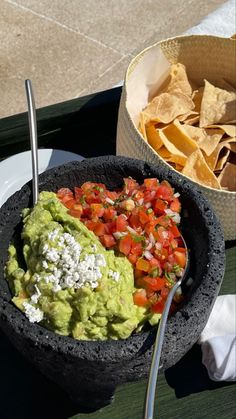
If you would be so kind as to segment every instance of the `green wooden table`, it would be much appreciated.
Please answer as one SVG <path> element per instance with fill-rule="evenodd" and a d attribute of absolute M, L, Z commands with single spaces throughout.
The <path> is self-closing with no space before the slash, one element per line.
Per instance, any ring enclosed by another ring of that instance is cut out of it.
<path fill-rule="evenodd" d="M 43 376 L 27 361 L 20 355 L 0 331 L 0 419 L 93 419 L 141 419 L 142 415 L 146 385 L 146 381 L 127 383 L 117 388 L 114 400 L 112 404 L 96 412 L 88 413 L 79 410 L 62 390 Z M 39 147 L 62 149 L 80 154 L 86 157 L 111 154 L 115 154 L 115 143 L 117 118 L 121 88 L 111 90 L 40 109 L 37 113 L 39 140 Z M 209 379 L 205 368 L 201 362 L 201 351 L 199 346 L 195 345 L 177 364 L 159 376 L 156 395 L 155 417 L 163 419 L 203 419 L 236 419 L 236 385 L 231 383 L 215 383 Z M 28 119 L 25 113 L 0 120 L 0 160 L 19 152 L 29 149 Z M 236 242 L 226 242 L 226 270 L 220 293 L 223 294 L 236 293 Z"/>

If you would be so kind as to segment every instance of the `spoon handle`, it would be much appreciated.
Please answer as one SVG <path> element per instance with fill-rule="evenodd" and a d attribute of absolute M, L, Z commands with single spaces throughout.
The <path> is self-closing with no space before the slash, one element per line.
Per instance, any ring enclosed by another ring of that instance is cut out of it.
<path fill-rule="evenodd" d="M 155 343 L 150 371 L 146 395 L 145 410 L 144 415 L 144 419 L 153 419 L 154 406 L 156 385 L 162 348 L 164 337 L 166 324 L 171 303 L 177 288 L 181 285 L 182 277 L 173 287 L 170 291 L 166 301 L 158 329 Z"/>
<path fill-rule="evenodd" d="M 37 130 L 37 124 L 36 115 L 35 104 L 32 85 L 31 81 L 27 79 L 25 83 L 26 94 L 28 106 L 28 115 L 30 135 L 31 150 L 32 168 L 32 174 L 33 196 L 33 207 L 37 203 L 39 191 L 38 184 L 38 153 Z"/>

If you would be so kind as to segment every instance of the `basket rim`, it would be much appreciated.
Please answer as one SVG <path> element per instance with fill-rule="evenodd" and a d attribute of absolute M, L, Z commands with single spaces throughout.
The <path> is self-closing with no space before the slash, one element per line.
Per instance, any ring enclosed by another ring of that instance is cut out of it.
<path fill-rule="evenodd" d="M 159 45 L 169 42 L 169 41 L 178 40 L 191 39 L 189 38 L 196 39 L 200 39 L 198 40 L 205 38 L 219 40 L 223 40 L 227 42 L 236 42 L 236 38 L 233 37 L 236 36 L 236 35 L 232 35 L 232 37 L 228 37 L 212 35 L 204 34 L 182 34 L 184 35 L 179 35 L 163 39 L 159 41 L 158 41 L 142 50 L 132 58 L 125 73 L 124 82 L 124 86 L 128 80 L 129 76 L 131 73 L 130 69 L 133 65 L 134 62 L 140 57 L 147 53 L 149 50 Z"/>

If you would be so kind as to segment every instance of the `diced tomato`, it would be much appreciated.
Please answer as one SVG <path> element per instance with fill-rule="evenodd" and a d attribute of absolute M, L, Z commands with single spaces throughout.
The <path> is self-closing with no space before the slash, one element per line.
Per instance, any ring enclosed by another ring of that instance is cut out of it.
<path fill-rule="evenodd" d="M 145 272 L 148 272 L 149 271 L 149 267 L 150 265 L 148 260 L 141 258 L 139 258 L 136 264 L 136 268 Z"/>
<path fill-rule="evenodd" d="M 99 218 L 103 216 L 104 212 L 104 208 L 102 204 L 100 203 L 92 203 L 90 207 L 91 209 L 92 217 L 95 216 L 99 217 Z"/>
<path fill-rule="evenodd" d="M 82 205 L 78 204 L 74 204 L 72 208 L 70 209 L 69 214 L 75 217 L 76 218 L 80 218 L 83 212 L 83 208 Z"/>
<path fill-rule="evenodd" d="M 174 197 L 173 201 L 170 204 L 170 209 L 175 212 L 179 213 L 181 209 L 181 205 L 179 199 L 175 197 Z"/>
<path fill-rule="evenodd" d="M 139 185 L 138 184 L 134 179 L 130 178 L 124 178 L 124 191 L 127 195 L 131 195 L 134 190 L 138 189 Z"/>
<path fill-rule="evenodd" d="M 153 312 L 158 313 L 162 314 L 161 313 L 163 312 L 165 304 L 165 301 L 161 298 L 154 304 L 153 304 L 151 308 Z"/>
<path fill-rule="evenodd" d="M 70 198 L 72 199 L 65 200 L 67 201 L 62 203 L 66 206 L 66 208 L 70 209 L 74 206 L 76 202 L 74 198 Z"/>
<path fill-rule="evenodd" d="M 149 222 L 149 217 L 147 213 L 143 210 L 139 210 L 138 216 L 139 216 L 140 223 L 143 225 L 148 222 Z"/>
<path fill-rule="evenodd" d="M 125 254 L 126 256 L 130 254 L 132 242 L 132 237 L 130 235 L 126 235 L 120 239 L 119 245 L 119 249 L 121 253 Z"/>
<path fill-rule="evenodd" d="M 143 192 L 139 190 L 140 191 L 135 192 L 132 196 L 132 198 L 136 200 L 137 201 L 138 201 L 142 200 L 144 196 Z"/>
<path fill-rule="evenodd" d="M 144 283 L 146 284 L 145 288 L 154 291 L 160 291 L 165 285 L 166 281 L 162 278 L 159 277 L 155 278 L 149 276 L 145 276 L 143 279 Z"/>
<path fill-rule="evenodd" d="M 171 232 L 174 238 L 179 237 L 181 234 L 178 228 L 175 224 L 172 224 L 169 229 Z"/>
<path fill-rule="evenodd" d="M 60 188 L 57 192 L 57 196 L 60 200 L 61 199 L 66 196 L 74 197 L 73 196 L 73 192 L 68 188 Z"/>
<path fill-rule="evenodd" d="M 177 264 L 182 268 L 185 268 L 186 262 L 186 253 L 181 251 L 175 250 L 174 252 L 174 256 Z"/>
<path fill-rule="evenodd" d="M 131 245 L 131 253 L 137 256 L 140 256 L 142 254 L 143 250 L 143 248 L 141 242 L 135 242 L 135 241 L 134 239 Z"/>
<path fill-rule="evenodd" d="M 135 304 L 139 306 L 146 306 L 148 304 L 148 300 L 146 295 L 146 291 L 143 289 L 142 289 L 135 291 L 135 293 L 133 294 L 133 298 L 134 304 Z"/>
<path fill-rule="evenodd" d="M 102 202 L 100 201 L 102 201 L 100 196 L 99 196 L 94 193 L 89 193 L 91 194 L 85 196 L 87 197 L 85 198 L 88 205 L 89 203 L 89 205 L 98 203 L 98 204 Z"/>
<path fill-rule="evenodd" d="M 162 226 L 161 226 L 157 228 L 158 240 L 162 245 L 164 247 L 168 247 L 170 244 L 173 237 L 170 231 L 166 229 Z"/>
<path fill-rule="evenodd" d="M 161 215 L 165 213 L 165 209 L 167 209 L 167 203 L 160 199 L 157 199 L 154 204 L 154 211 L 156 215 Z"/>
<path fill-rule="evenodd" d="M 121 214 L 117 217 L 116 222 L 116 231 L 120 231 L 121 232 L 125 231 L 128 224 L 128 223 L 125 216 L 122 214 Z"/>
<path fill-rule="evenodd" d="M 85 220 L 84 223 L 89 230 L 93 231 L 94 229 L 97 225 L 97 223 L 91 220 Z"/>
<path fill-rule="evenodd" d="M 94 185 L 94 183 L 92 182 L 88 182 L 90 181 L 83 183 L 83 185 L 81 187 L 83 191 L 87 191 L 92 190 L 92 189 Z"/>
<path fill-rule="evenodd" d="M 169 292 L 169 289 L 165 287 L 164 286 L 161 290 L 161 298 L 162 296 L 163 300 L 166 300 L 168 296 Z"/>
<path fill-rule="evenodd" d="M 153 190 L 158 188 L 159 184 L 158 180 L 155 178 L 148 178 L 144 179 L 144 184 L 147 189 L 149 189 Z"/>
<path fill-rule="evenodd" d="M 166 228 L 170 226 L 171 225 L 171 221 L 169 217 L 167 215 L 163 215 L 161 216 L 156 219 L 156 223 Z"/>
<path fill-rule="evenodd" d="M 146 203 L 150 202 L 154 200 L 156 196 L 156 190 L 145 190 L 144 193 L 144 202 Z"/>
<path fill-rule="evenodd" d="M 104 208 L 104 210 L 103 217 L 106 222 L 110 220 L 113 220 L 117 213 L 117 211 L 112 207 L 108 207 L 110 208 Z"/>
<path fill-rule="evenodd" d="M 138 214 L 134 214 L 132 213 L 129 217 L 128 221 L 131 227 L 135 229 L 139 227 L 140 227 L 141 223 L 140 225 L 140 220 Z"/>
<path fill-rule="evenodd" d="M 172 200 L 173 194 L 173 190 L 170 185 L 167 181 L 162 181 L 156 192 L 156 197 L 159 198 L 163 199 L 165 201 L 169 202 Z"/>
<path fill-rule="evenodd" d="M 97 222 L 95 228 L 94 226 L 94 230 L 93 230 L 96 235 L 98 236 L 102 236 L 106 234 L 106 226 L 105 224 L 101 222 Z"/>
<path fill-rule="evenodd" d="M 106 190 L 106 197 L 110 198 L 112 201 L 116 201 L 114 200 L 118 199 L 119 195 L 120 194 L 115 191 L 112 191 Z"/>
<path fill-rule="evenodd" d="M 79 187 L 75 187 L 74 189 L 75 199 L 78 200 L 83 196 L 83 189 Z"/>
<path fill-rule="evenodd" d="M 133 264 L 131 265 L 135 265 L 137 261 L 138 257 L 138 255 L 134 254 L 133 255 L 132 253 L 128 255 L 128 257 L 129 261 Z"/>
<path fill-rule="evenodd" d="M 64 204 L 68 201 L 72 200 L 72 198 L 75 202 L 73 194 L 66 194 L 68 195 L 64 195 L 61 199 L 61 200 Z"/>
<path fill-rule="evenodd" d="M 111 235 L 106 234 L 102 236 L 101 235 L 100 239 L 103 245 L 107 248 L 113 247 L 116 243 L 116 242 L 113 236 Z"/>

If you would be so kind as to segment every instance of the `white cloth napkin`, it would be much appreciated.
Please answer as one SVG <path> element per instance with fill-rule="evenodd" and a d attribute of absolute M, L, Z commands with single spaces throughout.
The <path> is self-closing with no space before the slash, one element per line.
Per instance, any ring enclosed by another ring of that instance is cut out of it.
<path fill-rule="evenodd" d="M 201 345 L 202 355 L 202 361 L 207 369 L 210 378 L 215 381 L 236 381 L 236 295 L 225 295 L 217 297 L 217 298 L 207 323 L 203 331 L 200 336 L 198 343 Z"/>

